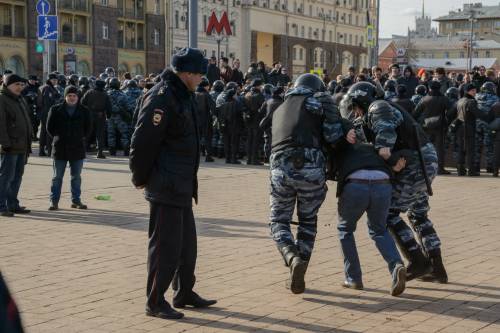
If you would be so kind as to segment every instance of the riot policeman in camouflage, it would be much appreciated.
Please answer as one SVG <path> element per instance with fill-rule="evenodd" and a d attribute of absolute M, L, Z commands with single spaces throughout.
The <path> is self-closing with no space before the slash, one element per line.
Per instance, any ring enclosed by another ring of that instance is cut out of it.
<path fill-rule="evenodd" d="M 427 87 L 424 85 L 418 85 L 415 90 L 415 94 L 412 96 L 411 100 L 416 108 L 416 106 L 417 106 L 424 96 L 425 97 L 427 94 Z"/>
<path fill-rule="evenodd" d="M 111 109 L 111 113 L 108 117 L 108 143 L 110 155 L 115 157 L 116 153 L 116 131 L 120 132 L 120 139 L 122 147 L 124 151 L 124 156 L 129 156 L 129 128 L 132 117 L 133 108 L 130 110 L 129 101 L 125 93 L 120 90 L 120 81 L 116 78 L 111 78 L 109 82 L 109 89 L 108 94 L 110 98 L 112 107 Z"/>
<path fill-rule="evenodd" d="M 363 115 L 363 130 L 368 141 L 374 144 L 380 156 L 391 164 L 395 164 L 400 157 L 404 156 L 406 160 L 406 167 L 394 176 L 392 200 L 387 224 L 401 250 L 409 261 L 407 281 L 422 276 L 427 279 L 443 283 L 447 283 L 447 276 L 441 257 L 441 243 L 432 223 L 428 217 L 430 184 L 437 174 L 438 168 L 438 163 L 436 150 L 420 127 L 409 113 L 392 103 L 381 100 L 375 100 L 375 86 L 365 82 L 361 82 L 352 86 L 345 97 L 348 102 L 342 103 L 341 108 L 350 108 Z M 408 218 L 420 242 L 419 246 L 412 231 L 399 215 L 403 212 L 408 212 Z"/>
<path fill-rule="evenodd" d="M 330 94 L 323 92 L 325 88 L 321 78 L 311 74 L 303 74 L 296 81 L 293 89 L 289 90 L 282 105 L 275 110 L 272 119 L 272 150 L 270 159 L 271 179 L 270 203 L 271 207 L 270 220 L 271 233 L 286 264 L 290 269 L 290 276 L 287 285 L 294 294 L 304 293 L 305 288 L 304 278 L 316 238 L 317 222 L 317 213 L 325 198 L 327 189 L 325 172 L 326 158 L 322 150 L 324 143 L 332 145 L 344 138 L 340 114 Z M 297 204 L 298 226 L 296 238 L 294 238 L 290 227 L 295 206 Z M 354 143 L 355 131 L 350 131 L 349 136 Z"/>
<path fill-rule="evenodd" d="M 475 146 L 474 163 L 475 172 L 479 173 L 482 153 L 485 155 L 487 164 L 487 172 L 493 172 L 493 138 L 492 133 L 486 121 L 481 119 L 477 119 L 476 123 Z M 481 86 L 480 93 L 477 94 L 475 98 L 479 109 L 484 116 L 488 115 L 492 107 L 499 99 L 496 94 L 497 86 L 492 82 L 486 82 Z"/>

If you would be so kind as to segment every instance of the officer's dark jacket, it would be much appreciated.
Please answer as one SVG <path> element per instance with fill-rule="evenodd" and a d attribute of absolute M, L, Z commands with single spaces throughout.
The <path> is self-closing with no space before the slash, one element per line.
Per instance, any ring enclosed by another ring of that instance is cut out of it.
<path fill-rule="evenodd" d="M 135 186 L 145 186 L 145 195 L 147 200 L 157 203 L 182 207 L 191 207 L 193 197 L 197 202 L 197 174 L 199 166 L 199 138 L 197 116 L 194 94 L 190 92 L 177 75 L 171 71 L 167 70 L 162 75 L 162 81 L 147 92 L 144 98 L 131 143 L 130 162 L 130 168 L 132 172 L 132 181 Z"/>
<path fill-rule="evenodd" d="M 84 106 L 85 105 L 93 115 L 101 117 L 106 115 L 110 116 L 112 107 L 110 98 L 108 94 L 103 90 L 95 88 L 97 89 L 92 89 L 86 92 L 81 102 Z"/>
<path fill-rule="evenodd" d="M 265 114 L 259 125 L 262 130 L 266 132 L 270 131 L 272 124 L 272 118 L 275 110 L 283 103 L 283 99 L 280 97 L 273 97 L 269 99 L 263 104 L 259 113 L 264 114 Z"/>
<path fill-rule="evenodd" d="M 406 98 L 398 97 L 396 97 L 391 100 L 392 102 L 397 104 L 411 114 L 413 113 L 415 105 L 413 103 L 410 99 Z"/>
<path fill-rule="evenodd" d="M 9 153 L 16 154 L 25 154 L 31 152 L 31 146 L 32 128 L 28 112 L 28 107 L 23 97 L 12 94 L 5 85 L 0 85 L 0 140 L 1 152 L 5 153 L 7 148 Z"/>
<path fill-rule="evenodd" d="M 500 102 L 496 102 L 492 107 L 490 111 L 490 117 L 491 123 L 490 121 L 489 127 L 491 130 L 496 132 L 496 139 L 499 140 L 500 138 Z"/>
<path fill-rule="evenodd" d="M 217 99 L 217 118 L 223 123 L 225 127 L 230 127 L 234 131 L 240 131 L 244 127 L 243 122 L 243 114 L 246 109 L 244 106 L 244 104 L 239 97 L 234 97 L 236 92 L 232 89 L 225 91 L 221 93 Z"/>
<path fill-rule="evenodd" d="M 66 110 L 67 104 L 63 102 L 52 107 L 49 112 L 47 122 L 47 131 L 53 138 L 53 142 L 52 157 L 57 160 L 61 160 L 72 161 L 84 159 L 86 155 L 86 138 L 89 137 L 92 130 L 92 118 L 87 108 L 79 102 L 74 113 L 71 117 Z"/>
<path fill-rule="evenodd" d="M 377 170 L 385 172 L 389 177 L 392 176 L 392 171 L 385 161 L 378 154 L 373 146 L 373 145 L 365 143 L 357 143 L 353 145 L 349 144 L 338 145 L 333 154 L 335 160 L 337 187 L 337 197 L 340 196 L 346 183 L 348 176 L 354 172 L 360 170 Z"/>
<path fill-rule="evenodd" d="M 62 97 L 58 90 L 48 81 L 41 89 L 41 92 L 39 96 L 38 108 L 41 113 L 41 118 L 44 122 L 47 119 L 48 113 L 51 107 L 58 103 Z"/>
<path fill-rule="evenodd" d="M 476 120 L 479 119 L 488 120 L 489 116 L 488 114 L 485 114 L 479 110 L 477 103 L 474 97 L 466 93 L 465 93 L 464 97 L 460 99 L 457 103 L 457 117 L 463 124 L 465 128 L 465 135 L 474 136 L 476 125 Z"/>
<path fill-rule="evenodd" d="M 212 125 L 212 116 L 215 111 L 215 103 L 208 92 L 203 88 L 196 92 L 195 96 L 197 104 L 198 118 L 198 124 L 202 130 L 206 129 Z"/>
<path fill-rule="evenodd" d="M 428 96 L 423 97 L 420 102 L 416 107 L 413 113 L 414 118 L 425 128 L 429 130 L 443 130 L 447 124 L 446 113 L 447 115 L 447 110 L 451 108 L 450 102 L 448 98 L 444 96 L 439 92 L 435 92 L 431 91 Z"/>
<path fill-rule="evenodd" d="M 252 90 L 246 94 L 244 99 L 247 111 L 246 118 L 248 126 L 254 128 L 258 126 L 262 118 L 259 112 L 262 105 L 265 101 L 265 98 L 261 91 L 253 87 Z"/>

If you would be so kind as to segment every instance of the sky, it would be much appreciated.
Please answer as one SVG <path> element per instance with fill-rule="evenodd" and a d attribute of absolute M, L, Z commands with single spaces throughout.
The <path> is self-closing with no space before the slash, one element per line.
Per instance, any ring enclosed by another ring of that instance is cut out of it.
<path fill-rule="evenodd" d="M 392 34 L 406 35 L 408 26 L 413 30 L 415 27 L 415 16 L 421 15 L 422 9 L 422 0 L 381 0 L 380 17 L 380 38 L 392 37 Z M 500 0 L 471 0 L 467 1 L 461 0 L 425 0 L 425 9 L 426 15 L 435 18 L 439 16 L 446 15 L 451 10 L 456 10 L 462 8 L 464 3 L 481 2 L 485 5 L 498 5 Z M 437 23 L 434 21 L 433 26 L 437 27 Z"/>

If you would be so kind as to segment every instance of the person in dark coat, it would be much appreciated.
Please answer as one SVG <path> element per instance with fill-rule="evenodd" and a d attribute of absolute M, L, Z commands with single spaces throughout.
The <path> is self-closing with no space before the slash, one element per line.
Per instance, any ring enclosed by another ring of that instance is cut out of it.
<path fill-rule="evenodd" d="M 208 62 L 199 49 L 185 48 L 174 55 L 171 63 L 173 70 L 164 71 L 161 82 L 148 91 L 144 98 L 131 143 L 130 168 L 132 172 L 132 182 L 137 189 L 145 188 L 145 197 L 150 203 L 148 266 L 146 315 L 167 319 L 179 319 L 183 317 L 183 313 L 174 310 L 165 299 L 165 294 L 176 273 L 176 286 L 173 298 L 173 306 L 177 308 L 188 306 L 199 308 L 213 305 L 217 301 L 204 299 L 192 290 L 196 280 L 194 274 L 197 255 L 197 241 L 195 221 L 192 206 L 192 200 L 198 201 L 198 183 L 197 176 L 200 154 L 197 113 L 194 92 L 207 71 Z"/>
<path fill-rule="evenodd" d="M 46 156 L 51 154 L 52 143 L 52 139 L 47 133 L 47 119 L 50 108 L 59 102 L 61 98 L 61 95 L 56 87 L 58 84 L 58 76 L 54 73 L 49 74 L 49 75 L 45 85 L 41 87 L 40 100 L 39 105 L 41 126 L 40 137 L 39 156 Z"/>
<path fill-rule="evenodd" d="M 259 111 L 262 105 L 265 101 L 265 98 L 262 92 L 263 81 L 257 79 L 253 81 L 251 91 L 245 94 L 245 101 L 247 112 L 245 115 L 245 119 L 247 127 L 247 165 L 263 165 L 259 160 L 259 149 L 262 136 L 262 132 L 259 126 L 261 120 L 263 116 Z"/>
<path fill-rule="evenodd" d="M 240 69 L 240 61 L 239 59 L 235 59 L 233 62 L 232 71 L 232 76 L 230 82 L 234 82 L 241 86 L 243 84 L 244 76 L 243 72 Z"/>
<path fill-rule="evenodd" d="M 414 110 L 414 106 L 413 102 L 409 99 L 409 96 L 407 88 L 404 84 L 399 84 L 396 88 L 396 97 L 390 101 L 397 104 L 401 107 L 406 111 L 411 114 L 412 114 Z"/>
<path fill-rule="evenodd" d="M 445 138 L 447 131 L 448 122 L 447 117 L 447 112 L 451 107 L 449 99 L 441 93 L 441 86 L 439 81 L 431 81 L 429 84 L 429 94 L 422 99 L 415 109 L 413 116 L 422 126 L 436 149 L 438 157 L 438 175 L 449 174 L 451 173 L 444 168 L 445 156 Z"/>
<path fill-rule="evenodd" d="M 32 126 L 32 141 L 38 141 L 38 133 L 40 122 L 39 116 L 38 105 L 37 105 L 40 92 L 40 84 L 38 83 L 38 79 L 36 75 L 30 75 L 28 78 L 28 82 L 25 88 L 22 93 L 28 105 L 29 109 L 29 113 L 30 119 Z"/>
<path fill-rule="evenodd" d="M 31 212 L 19 205 L 18 195 L 21 184 L 28 155 L 31 151 L 32 128 L 29 117 L 27 104 L 21 94 L 25 86 L 26 81 L 22 78 L 15 74 L 9 74 L 4 77 L 3 83 L 0 88 L 0 215 L 6 217 L 11 217 L 15 214 L 25 214 Z"/>
<path fill-rule="evenodd" d="M 210 85 L 213 85 L 215 81 L 219 80 L 221 79 L 220 70 L 217 66 L 217 61 L 216 57 L 212 57 L 209 59 L 209 63 L 207 69 L 206 76 L 210 83 Z"/>
<path fill-rule="evenodd" d="M 23 333 L 24 331 L 21 320 L 20 314 L 16 304 L 10 293 L 6 283 L 0 271 L 0 332 L 5 333 Z"/>
<path fill-rule="evenodd" d="M 199 129 L 201 137 L 201 147 L 202 153 L 206 155 L 205 162 L 214 162 L 212 149 L 212 145 L 213 125 L 212 119 L 215 112 L 215 103 L 210 95 L 209 90 L 209 84 L 208 80 L 204 79 L 200 84 L 197 89 L 195 95 L 198 108 Z"/>
<path fill-rule="evenodd" d="M 283 97 L 284 91 L 283 87 L 275 87 L 272 92 L 272 97 L 264 103 L 259 111 L 259 113 L 263 115 L 262 119 L 259 125 L 260 129 L 264 132 L 264 146 L 265 162 L 269 164 L 269 158 L 271 154 L 272 132 L 272 119 L 274 111 L 282 104 L 284 99 Z"/>
<path fill-rule="evenodd" d="M 243 120 L 243 115 L 245 108 L 241 98 L 238 97 L 239 87 L 235 82 L 230 82 L 225 88 L 225 90 L 217 97 L 216 104 L 216 110 L 218 122 L 221 130 L 224 142 L 223 144 L 224 154 L 227 164 L 241 164 L 237 157 L 239 149 L 241 133 L 242 133 L 244 127 Z"/>
<path fill-rule="evenodd" d="M 420 84 L 420 80 L 415 75 L 411 66 L 408 66 L 404 68 L 403 76 L 398 79 L 397 82 L 398 85 L 404 84 L 406 87 L 408 92 L 413 93 L 418 85 Z"/>
<path fill-rule="evenodd" d="M 500 161 L 500 102 L 496 102 L 492 107 L 490 111 L 490 117 L 491 121 L 488 128 L 492 131 L 493 139 L 494 150 L 493 169 L 493 174 L 492 172 L 493 177 L 499 177 Z"/>
<path fill-rule="evenodd" d="M 52 151 L 54 175 L 51 188 L 50 197 L 50 205 L 49 210 L 57 210 L 60 198 L 63 179 L 67 164 L 69 164 L 71 173 L 71 184 L 72 208 L 87 209 L 86 205 L 81 202 L 81 174 L 86 153 L 86 138 L 90 135 L 92 128 L 92 121 L 91 116 L 87 108 L 79 102 L 78 93 L 78 88 L 75 86 L 66 86 L 64 93 L 64 103 L 55 105 L 50 109 L 47 121 L 47 131 L 53 139 L 53 147 Z"/>

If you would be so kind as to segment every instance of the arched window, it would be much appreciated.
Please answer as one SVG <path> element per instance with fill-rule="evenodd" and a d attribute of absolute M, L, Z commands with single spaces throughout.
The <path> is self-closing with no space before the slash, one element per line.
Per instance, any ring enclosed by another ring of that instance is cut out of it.
<path fill-rule="evenodd" d="M 133 75 L 144 75 L 144 70 L 142 65 L 140 64 L 136 64 L 133 68 L 132 72 L 130 73 Z"/>
<path fill-rule="evenodd" d="M 121 77 L 123 76 L 123 74 L 129 71 L 127 64 L 123 63 L 118 66 L 118 76 Z"/>
<path fill-rule="evenodd" d="M 91 75 L 90 67 L 87 61 L 79 61 L 77 65 L 77 71 L 80 75 L 84 76 L 88 76 Z"/>
<path fill-rule="evenodd" d="M 19 56 L 13 56 L 7 60 L 6 69 L 8 69 L 12 71 L 16 74 L 22 77 L 26 76 L 24 63 L 21 57 Z"/>

